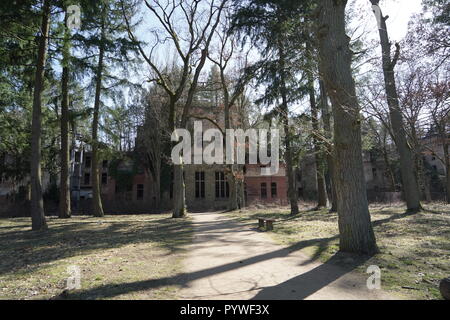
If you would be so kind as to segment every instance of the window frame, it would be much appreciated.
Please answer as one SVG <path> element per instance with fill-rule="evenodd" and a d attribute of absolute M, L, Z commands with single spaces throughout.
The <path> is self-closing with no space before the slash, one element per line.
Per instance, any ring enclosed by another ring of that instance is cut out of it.
<path fill-rule="evenodd" d="M 215 174 L 215 195 L 216 199 L 225 199 L 229 198 L 229 184 L 226 178 L 224 171 L 216 171 Z"/>
<path fill-rule="evenodd" d="M 203 171 L 197 171 L 194 173 L 195 189 L 195 198 L 198 199 L 204 199 L 205 197 L 205 172 Z"/>

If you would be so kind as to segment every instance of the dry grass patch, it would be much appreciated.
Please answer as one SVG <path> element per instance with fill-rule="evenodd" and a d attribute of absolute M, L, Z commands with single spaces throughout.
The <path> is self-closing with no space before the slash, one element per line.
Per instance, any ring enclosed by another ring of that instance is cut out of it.
<path fill-rule="evenodd" d="M 176 299 L 177 283 L 166 283 L 148 288 L 129 288 L 123 291 L 121 287 L 127 284 L 173 277 L 181 272 L 181 260 L 184 254 L 184 246 L 191 242 L 191 224 L 189 219 L 171 219 L 169 214 L 148 215 L 106 216 L 102 218 L 78 216 L 63 220 L 52 217 L 48 218 L 49 230 L 38 233 L 30 230 L 31 223 L 29 218 L 0 219 L 0 240 L 2 247 L 0 254 L 0 299 L 48 299 L 58 297 L 92 299 L 106 298 L 121 299 Z M 78 266 L 81 272 L 81 289 L 65 295 L 66 281 L 69 275 L 67 268 L 73 265 Z"/>
<path fill-rule="evenodd" d="M 382 271 L 382 288 L 402 298 L 417 299 L 441 299 L 438 287 L 440 279 L 450 276 L 450 205 L 436 203 L 425 205 L 426 210 L 416 214 L 410 215 L 405 214 L 405 208 L 400 205 L 387 206 L 381 205 L 371 205 L 371 215 L 377 240 L 381 253 L 374 256 L 358 267 L 359 271 L 364 273 L 369 265 L 378 265 Z M 329 213 L 327 209 L 317 210 L 305 206 L 298 216 L 290 217 L 288 208 L 253 208 L 231 213 L 234 217 L 240 220 L 257 223 L 257 217 L 274 218 L 278 220 L 271 235 L 277 242 L 286 245 L 292 245 L 308 240 L 312 243 L 300 250 L 310 256 L 323 262 L 329 260 L 338 250 L 338 233 L 337 214 Z"/>

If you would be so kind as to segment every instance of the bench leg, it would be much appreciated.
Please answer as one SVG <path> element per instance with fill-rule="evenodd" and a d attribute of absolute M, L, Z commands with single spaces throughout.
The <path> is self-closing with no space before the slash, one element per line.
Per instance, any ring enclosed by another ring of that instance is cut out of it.
<path fill-rule="evenodd" d="M 259 226 L 257 227 L 262 228 L 264 227 L 264 220 L 262 219 L 258 219 L 258 224 Z"/>
<path fill-rule="evenodd" d="M 273 230 L 273 222 L 271 221 L 266 221 L 266 230 L 269 231 Z"/>

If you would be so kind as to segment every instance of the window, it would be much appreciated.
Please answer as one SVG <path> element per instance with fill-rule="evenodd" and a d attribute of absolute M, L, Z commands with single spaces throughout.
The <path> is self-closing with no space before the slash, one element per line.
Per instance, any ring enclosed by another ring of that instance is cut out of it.
<path fill-rule="evenodd" d="M 86 156 L 85 161 L 85 168 L 90 168 L 91 166 L 91 158 L 90 156 Z"/>
<path fill-rule="evenodd" d="M 89 185 L 90 183 L 90 173 L 85 173 L 84 176 L 84 183 L 85 185 Z"/>
<path fill-rule="evenodd" d="M 277 196 L 277 183 L 273 182 L 271 184 L 271 196 L 272 198 L 276 198 Z"/>
<path fill-rule="evenodd" d="M 376 168 L 372 168 L 373 177 L 377 177 L 377 169 Z"/>
<path fill-rule="evenodd" d="M 81 153 L 79 152 L 75 152 L 75 160 L 74 158 L 75 162 L 79 162 L 80 161 L 80 157 Z"/>
<path fill-rule="evenodd" d="M 103 185 L 106 185 L 107 183 L 107 173 L 102 173 L 101 181 Z"/>
<path fill-rule="evenodd" d="M 108 161 L 107 160 L 103 160 L 102 165 L 103 168 L 107 168 L 108 164 Z"/>
<path fill-rule="evenodd" d="M 195 197 L 198 198 L 205 198 L 205 173 L 203 172 L 195 172 Z"/>
<path fill-rule="evenodd" d="M 227 181 L 225 180 L 225 176 L 224 172 L 215 172 L 215 190 L 216 198 L 228 198 L 229 196 L 229 185 Z"/>
<path fill-rule="evenodd" d="M 263 199 L 267 198 L 267 184 L 265 183 L 261 183 L 261 198 Z"/>
<path fill-rule="evenodd" d="M 137 194 L 136 199 L 139 200 L 143 200 L 144 194 L 144 185 L 142 184 L 137 184 Z"/>

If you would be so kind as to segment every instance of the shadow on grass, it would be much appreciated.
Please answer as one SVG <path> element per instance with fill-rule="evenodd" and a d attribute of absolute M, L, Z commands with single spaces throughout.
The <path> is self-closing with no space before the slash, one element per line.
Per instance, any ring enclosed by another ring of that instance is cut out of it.
<path fill-rule="evenodd" d="M 339 236 L 334 236 L 327 238 L 317 238 L 298 242 L 296 244 L 266 253 L 257 255 L 244 259 L 189 273 L 180 273 L 174 276 L 159 278 L 152 278 L 145 280 L 113 284 L 100 285 L 96 287 L 77 291 L 65 296 L 54 298 L 73 299 L 106 299 L 130 293 L 157 289 L 164 286 L 189 287 L 193 281 L 233 270 L 242 268 L 268 260 L 285 257 L 294 252 L 310 246 L 319 245 L 319 248 L 326 248 L 330 242 L 336 240 Z M 297 276 L 285 283 L 272 287 L 266 287 L 254 298 L 259 299 L 301 299 L 310 295 L 349 272 L 370 258 L 341 253 L 337 253 L 325 263 L 318 266 L 312 270 Z M 214 241 L 218 239 L 225 242 L 223 234 L 227 232 L 238 232 L 242 230 L 242 224 L 233 219 L 226 221 L 221 220 L 196 223 L 197 241 L 196 248 L 201 247 L 203 242 Z M 286 290 L 294 286 L 298 289 L 294 292 Z"/>
<path fill-rule="evenodd" d="M 175 276 L 157 279 L 153 279 L 117 284 L 110 284 L 98 286 L 90 289 L 78 291 L 68 295 L 66 292 L 64 296 L 55 297 L 55 299 L 63 298 L 66 299 L 93 299 L 112 298 L 124 294 L 141 291 L 155 289 L 165 286 L 176 285 L 180 287 L 188 287 L 191 282 L 197 280 L 232 270 L 241 268 L 267 260 L 283 257 L 285 257 L 294 251 L 313 245 L 318 242 L 331 241 L 336 237 L 332 237 L 328 239 L 314 239 L 303 241 L 289 247 L 277 250 L 238 261 L 190 273 L 181 273 Z M 333 267 L 334 272 L 333 276 L 322 279 L 316 285 L 305 288 L 304 295 L 308 296 L 352 269 L 347 268 L 343 268 L 338 272 L 335 271 L 336 267 Z M 322 278 L 323 273 L 328 273 L 331 269 L 321 266 L 307 273 L 306 277 L 312 277 L 311 280 Z M 328 267 L 339 259 L 335 258 L 329 260 Z M 314 270 L 320 272 L 320 274 L 314 274 Z M 269 298 L 274 300 L 274 295 Z"/>
<path fill-rule="evenodd" d="M 151 242 L 162 248 L 166 249 L 171 253 L 176 252 L 191 241 L 191 231 L 189 220 L 172 219 L 166 216 L 159 218 L 153 217 L 147 220 L 126 220 L 121 221 L 108 216 L 108 219 L 87 218 L 80 221 L 66 220 L 50 220 L 50 228 L 42 232 L 34 232 L 30 230 L 9 231 L 9 226 L 0 228 L 0 243 L 2 243 L 2 249 L 0 253 L 0 274 L 23 272 L 32 272 L 38 268 L 40 264 L 74 256 L 119 247 L 126 245 Z"/>
<path fill-rule="evenodd" d="M 0 254 L 0 273 L 11 272 L 3 258 L 8 257 L 8 253 L 19 251 L 24 264 L 37 264 L 54 260 L 92 250 L 117 247 L 122 245 L 152 241 L 172 252 L 179 250 L 182 246 L 190 241 L 190 231 L 185 227 L 186 221 L 167 218 L 150 220 L 147 225 L 141 221 L 134 226 L 132 221 L 116 222 L 106 222 L 104 227 L 96 229 L 82 227 L 83 223 L 90 224 L 98 222 L 66 223 L 54 224 L 51 229 L 43 234 L 38 235 L 32 232 L 20 232 L 12 231 L 0 233 L 0 240 L 7 250 Z M 174 285 L 181 287 L 188 287 L 192 281 L 275 258 L 284 257 L 295 251 L 312 246 L 319 247 L 309 261 L 315 261 L 326 250 L 331 242 L 338 239 L 338 235 L 326 238 L 318 238 L 301 241 L 291 246 L 238 261 L 190 273 L 180 273 L 174 276 L 113 284 L 106 284 L 56 297 L 64 299 L 87 299 L 110 298 L 124 294 Z M 307 272 L 278 285 L 264 288 L 253 298 L 258 299 L 301 299 L 309 296 L 367 261 L 370 257 L 358 257 L 341 253 L 337 253 L 326 262 Z M 209 231 L 205 236 L 205 241 L 219 235 L 224 232 L 237 232 L 242 223 L 230 223 L 225 227 L 222 221 L 211 221 L 203 223 L 200 227 Z M 392 214 L 392 216 L 373 222 L 374 227 L 378 227 L 386 223 L 410 216 L 405 214 Z M 293 220 L 303 218 L 299 216 L 290 216 L 286 214 L 280 213 L 263 216 L 286 218 L 281 220 Z M 258 213 L 249 216 L 248 220 L 255 219 L 262 214 Z M 351 263 L 344 262 L 347 258 Z M 31 253 L 26 250 L 33 249 Z"/>

